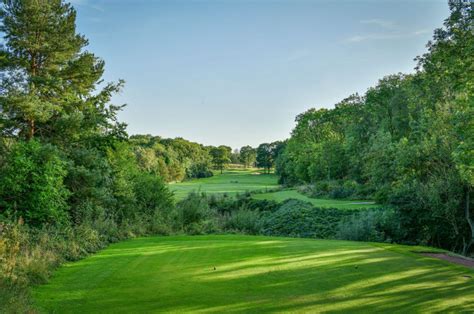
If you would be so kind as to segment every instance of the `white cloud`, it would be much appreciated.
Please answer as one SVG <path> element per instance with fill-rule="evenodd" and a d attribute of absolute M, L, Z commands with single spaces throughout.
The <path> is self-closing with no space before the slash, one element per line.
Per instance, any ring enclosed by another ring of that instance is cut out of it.
<path fill-rule="evenodd" d="M 344 42 L 349 43 L 357 43 L 366 41 L 377 40 L 399 39 L 408 38 L 414 37 L 430 33 L 430 30 L 418 30 L 411 32 L 403 32 L 381 33 L 377 33 L 363 34 L 355 35 L 345 39 Z"/>
<path fill-rule="evenodd" d="M 377 19 L 373 19 L 361 20 L 360 23 L 363 24 L 374 25 L 378 26 L 382 28 L 389 29 L 394 29 L 396 28 L 396 24 L 393 22 L 389 20 L 381 19 L 379 19 L 375 18 Z"/>
<path fill-rule="evenodd" d="M 372 40 L 377 40 L 392 39 L 404 37 L 399 34 L 366 34 L 364 35 L 355 35 L 346 39 L 345 42 L 354 43 L 355 43 Z"/>
<path fill-rule="evenodd" d="M 421 29 L 423 30 L 418 30 L 414 32 L 412 33 L 417 36 L 420 35 L 431 33 L 431 30 L 425 29 Z"/>

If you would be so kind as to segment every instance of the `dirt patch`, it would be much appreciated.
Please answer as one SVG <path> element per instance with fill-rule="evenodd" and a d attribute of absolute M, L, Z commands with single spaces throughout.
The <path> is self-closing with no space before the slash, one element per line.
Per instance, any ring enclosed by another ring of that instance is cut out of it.
<path fill-rule="evenodd" d="M 466 258 L 461 257 L 453 256 L 443 253 L 422 252 L 420 252 L 421 255 L 429 257 L 436 258 L 448 261 L 452 263 L 453 263 L 465 266 L 474 269 L 474 260 Z"/>

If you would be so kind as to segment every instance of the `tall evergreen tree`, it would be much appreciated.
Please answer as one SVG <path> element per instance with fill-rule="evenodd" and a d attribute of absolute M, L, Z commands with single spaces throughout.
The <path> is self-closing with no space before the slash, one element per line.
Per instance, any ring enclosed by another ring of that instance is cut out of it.
<path fill-rule="evenodd" d="M 4 35 L 5 45 L 1 50 L 1 70 L 2 81 L 0 87 L 0 131 L 4 135 L 30 139 L 34 137 L 59 142 L 68 140 L 73 141 L 99 133 L 106 134 L 123 133 L 123 125 L 116 123 L 115 114 L 120 107 L 107 105 L 113 93 L 118 91 L 122 83 L 109 83 L 102 90 L 97 89 L 104 71 L 104 62 L 85 49 L 88 43 L 84 36 L 77 34 L 75 25 L 76 13 L 72 6 L 60 0 L 4 0 L 0 13 L 1 31 Z"/>

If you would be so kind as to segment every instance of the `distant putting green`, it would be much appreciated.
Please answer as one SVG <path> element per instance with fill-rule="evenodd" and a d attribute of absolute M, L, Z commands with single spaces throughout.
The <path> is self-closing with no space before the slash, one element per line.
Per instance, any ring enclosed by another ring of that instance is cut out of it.
<path fill-rule="evenodd" d="M 317 207 L 331 208 L 348 209 L 353 209 L 370 208 L 379 207 L 373 201 L 355 200 L 343 200 L 325 199 L 311 198 L 304 195 L 300 193 L 295 190 L 284 190 L 280 191 L 268 193 L 256 194 L 251 197 L 262 200 L 265 199 L 280 202 L 284 201 L 288 199 L 296 199 L 311 203 Z"/>
<path fill-rule="evenodd" d="M 278 187 L 277 176 L 273 174 L 264 174 L 260 171 L 256 169 L 231 169 L 224 171 L 224 174 L 216 173 L 214 177 L 200 179 L 196 179 L 177 183 L 170 184 L 170 189 L 174 192 L 177 199 L 181 199 L 193 191 L 204 192 L 210 194 L 223 194 L 234 195 L 238 193 L 244 193 L 248 191 L 271 189 Z"/>
<path fill-rule="evenodd" d="M 415 313 L 438 312 L 474 312 L 474 270 L 443 261 L 422 256 L 412 252 L 423 248 L 357 242 L 227 235 L 229 236 L 189 236 L 140 238 L 112 245 L 101 252 L 78 262 L 67 264 L 59 269 L 48 284 L 35 288 L 33 294 L 40 311 L 47 313 L 146 313 L 169 312 L 208 313 L 242 312 L 249 313 L 288 312 L 326 312 L 369 313 L 396 312 Z"/>

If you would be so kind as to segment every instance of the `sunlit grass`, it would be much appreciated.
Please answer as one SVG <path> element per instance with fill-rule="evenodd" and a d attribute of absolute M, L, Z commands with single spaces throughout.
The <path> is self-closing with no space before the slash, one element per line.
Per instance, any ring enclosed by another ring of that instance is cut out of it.
<path fill-rule="evenodd" d="M 378 206 L 373 201 L 357 200 L 342 200 L 311 198 L 306 196 L 293 189 L 264 192 L 267 190 L 272 190 L 280 188 L 277 182 L 278 180 L 276 174 L 264 174 L 258 169 L 231 169 L 225 170 L 223 174 L 216 172 L 214 176 L 209 178 L 191 180 L 178 183 L 173 183 L 169 185 L 170 189 L 174 192 L 176 200 L 181 200 L 192 191 L 201 192 L 208 194 L 216 194 L 221 195 L 225 194 L 231 196 L 241 193 L 258 191 L 263 193 L 254 194 L 252 198 L 263 200 L 263 199 L 281 202 L 290 199 L 296 199 L 312 203 L 316 207 L 348 209 L 373 208 Z"/>
<path fill-rule="evenodd" d="M 216 172 L 214 176 L 209 178 L 197 179 L 177 183 L 169 184 L 170 188 L 175 194 L 176 199 L 182 199 L 188 194 L 193 191 L 204 192 L 208 194 L 223 194 L 234 195 L 238 193 L 244 193 L 248 191 L 271 189 L 278 187 L 277 178 L 276 174 L 265 174 L 259 170 L 251 168 L 253 169 L 233 169 L 225 170 L 223 174 Z"/>
<path fill-rule="evenodd" d="M 34 295 L 37 303 L 44 312 L 117 313 L 158 312 L 199 312 L 203 313 L 238 312 L 313 312 L 332 311 L 355 312 L 431 312 L 435 311 L 468 312 L 474 310 L 474 271 L 442 261 L 425 257 L 412 252 L 423 248 L 341 241 L 241 236 L 188 236 L 141 238 L 113 245 L 100 253 L 75 263 L 68 264 L 57 271 L 49 284 L 35 288 Z"/>

